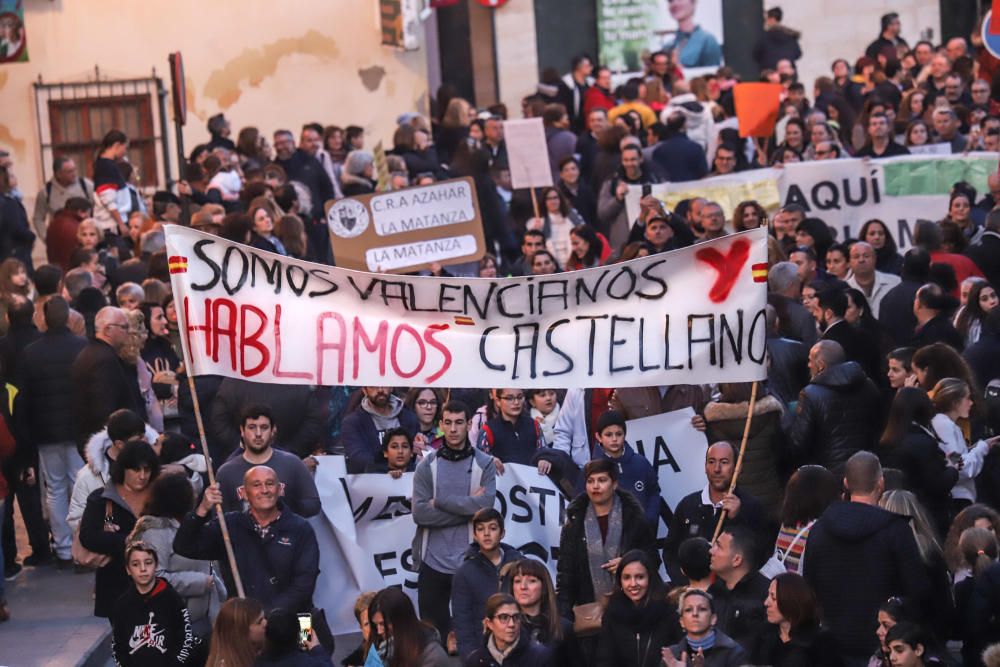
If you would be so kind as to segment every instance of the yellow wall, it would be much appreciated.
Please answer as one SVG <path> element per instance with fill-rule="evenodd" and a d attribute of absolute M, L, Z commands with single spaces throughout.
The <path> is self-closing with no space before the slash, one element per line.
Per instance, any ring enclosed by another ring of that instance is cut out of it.
<path fill-rule="evenodd" d="M 0 147 L 11 151 L 27 204 L 31 205 L 41 182 L 42 170 L 33 85 L 40 75 L 46 83 L 92 80 L 96 64 L 104 78 L 148 78 L 153 67 L 169 89 L 168 52 L 182 51 L 187 79 L 188 121 L 183 137 L 186 150 L 208 139 L 205 120 L 221 110 L 233 124 L 233 139 L 243 125 L 255 125 L 267 134 L 285 127 L 297 133 L 304 122 L 365 126 L 367 148 L 381 139 L 389 146 L 397 115 L 407 110 L 427 111 L 426 51 L 402 52 L 381 46 L 376 0 L 109 0 L 25 0 L 25 16 L 30 62 L 0 66 Z M 172 122 L 168 130 L 173 171 L 177 173 Z M 168 98 L 168 119 L 172 119 Z"/>

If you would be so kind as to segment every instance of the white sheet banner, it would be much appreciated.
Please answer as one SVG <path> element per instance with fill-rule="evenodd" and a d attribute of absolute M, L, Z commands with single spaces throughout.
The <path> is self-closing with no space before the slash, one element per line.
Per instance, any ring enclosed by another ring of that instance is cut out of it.
<path fill-rule="evenodd" d="M 652 194 L 661 200 L 672 210 L 681 200 L 702 197 L 720 203 L 729 221 L 739 202 L 755 198 L 771 215 L 781 206 L 794 203 L 804 207 L 807 216 L 821 219 L 832 229 L 837 240 L 856 238 L 866 220 L 878 218 L 887 224 L 898 246 L 904 250 L 911 246 L 913 230 L 917 222 L 924 220 L 938 221 L 948 214 L 949 193 L 953 183 L 964 180 L 972 184 L 981 196 L 987 193 L 986 177 L 997 170 L 997 155 L 989 153 L 972 153 L 968 155 L 913 155 L 875 160 L 845 159 L 787 164 L 783 169 L 758 169 L 697 181 L 652 185 Z M 642 187 L 632 185 L 626 198 L 630 219 L 638 218 Z"/>
<path fill-rule="evenodd" d="M 353 616 L 353 602 L 361 592 L 376 591 L 388 586 L 400 586 L 416 601 L 417 572 L 413 566 L 411 544 L 415 531 L 411 506 L 413 472 L 395 480 L 387 474 L 345 475 L 343 457 L 320 457 L 316 476 L 323 512 L 309 520 L 316 532 L 320 548 L 320 574 L 313 602 L 326 610 L 333 634 L 357 632 L 357 624 Z M 497 477 L 497 497 L 495 505 L 505 519 L 506 534 L 504 542 L 545 563 L 554 579 L 560 532 L 568 501 L 549 479 L 530 466 L 506 464 L 504 475 Z"/>
<path fill-rule="evenodd" d="M 415 277 L 365 273 L 294 260 L 175 225 L 166 226 L 169 265 L 182 339 L 193 375 L 209 374 L 281 384 L 471 387 L 614 387 L 748 381 L 765 378 L 766 231 L 759 229 L 691 247 L 610 266 L 551 275 L 503 279 L 471 279 Z"/>

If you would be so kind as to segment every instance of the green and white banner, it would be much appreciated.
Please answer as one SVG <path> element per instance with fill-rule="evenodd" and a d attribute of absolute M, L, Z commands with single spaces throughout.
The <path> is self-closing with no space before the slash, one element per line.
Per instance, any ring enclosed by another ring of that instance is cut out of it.
<path fill-rule="evenodd" d="M 728 220 L 739 203 L 751 199 L 757 200 L 771 215 L 781 206 L 794 203 L 803 206 L 808 217 L 821 218 L 833 231 L 838 241 L 856 237 L 866 221 L 876 218 L 886 223 L 899 247 L 904 249 L 912 245 L 912 234 L 916 223 L 922 220 L 938 221 L 948 214 L 949 194 L 954 183 L 966 180 L 982 195 L 988 194 L 987 177 L 997 171 L 998 159 L 996 154 L 979 152 L 966 155 L 933 156 L 915 155 L 878 160 L 846 159 L 788 164 L 783 168 L 766 168 L 695 181 L 654 185 L 651 192 L 672 210 L 682 200 L 700 196 L 722 205 Z M 626 201 L 631 219 L 638 218 L 641 187 L 631 187 Z"/>

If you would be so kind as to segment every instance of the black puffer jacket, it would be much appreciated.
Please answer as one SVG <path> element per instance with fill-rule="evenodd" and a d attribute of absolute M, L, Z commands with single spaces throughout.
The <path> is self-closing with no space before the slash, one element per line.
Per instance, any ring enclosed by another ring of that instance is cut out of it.
<path fill-rule="evenodd" d="M 20 391 L 17 398 L 17 409 L 23 429 L 18 441 L 36 445 L 75 441 L 77 434 L 73 403 L 73 385 L 71 374 L 73 363 L 80 351 L 87 346 L 87 340 L 71 333 L 66 327 L 47 331 L 41 339 L 29 345 L 23 352 L 18 383 Z"/>
<path fill-rule="evenodd" d="M 786 428 L 790 448 L 797 460 L 797 464 L 810 463 L 821 464 L 839 476 L 848 458 L 860 449 L 873 450 L 882 426 L 881 408 L 882 400 L 879 391 L 857 363 L 850 361 L 832 366 L 813 378 L 800 394 L 796 414 L 789 419 Z"/>
<path fill-rule="evenodd" d="M 572 501 L 567 507 L 567 517 L 562 529 L 560 540 L 560 553 L 557 572 L 557 595 L 560 613 L 567 618 L 572 618 L 572 606 L 594 602 L 595 596 L 590 574 L 584 523 L 587 508 L 590 502 L 585 493 Z M 659 565 L 659 557 L 656 552 L 655 533 L 644 518 L 644 509 L 630 493 L 620 490 L 615 492 L 622 504 L 622 540 L 620 555 L 632 549 L 641 549 L 647 552 L 655 563 Z"/>

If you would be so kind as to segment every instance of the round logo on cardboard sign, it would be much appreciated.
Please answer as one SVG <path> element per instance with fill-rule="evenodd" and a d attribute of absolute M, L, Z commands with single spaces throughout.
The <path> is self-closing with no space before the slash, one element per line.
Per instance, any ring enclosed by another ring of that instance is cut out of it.
<path fill-rule="evenodd" d="M 356 200 L 344 199 L 331 206 L 327 215 L 327 221 L 332 233 L 341 238 L 354 238 L 364 233 L 370 224 L 370 216 L 365 206 Z"/>

